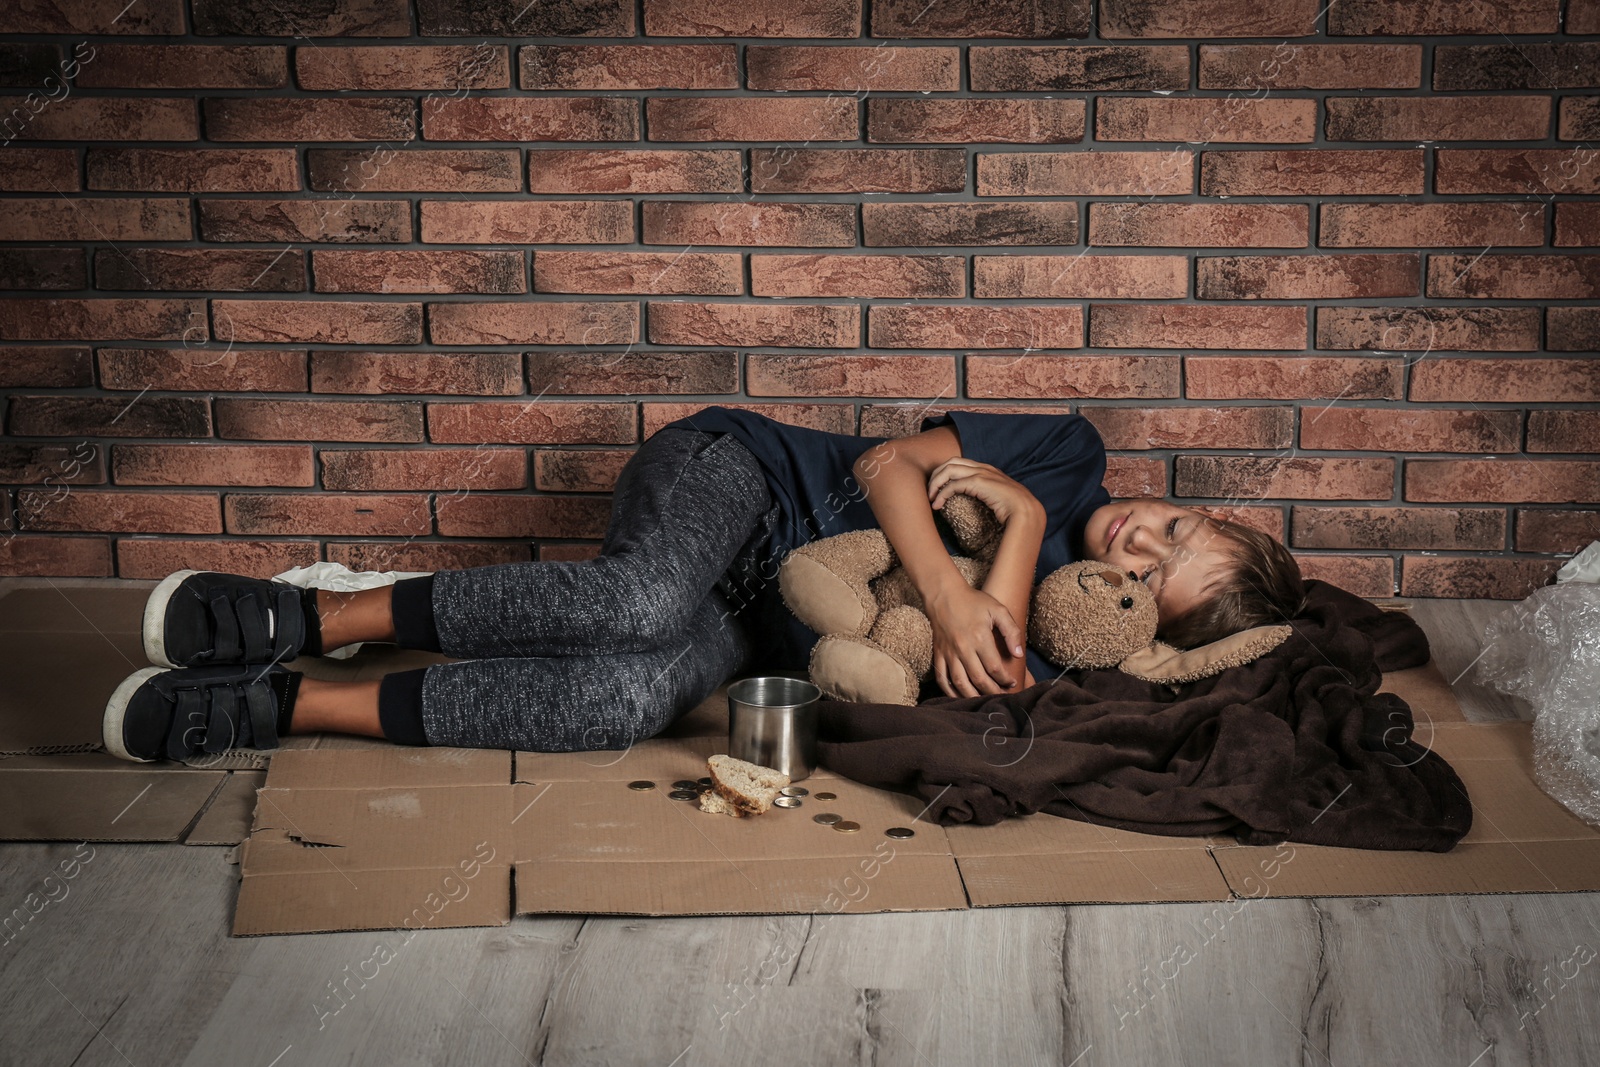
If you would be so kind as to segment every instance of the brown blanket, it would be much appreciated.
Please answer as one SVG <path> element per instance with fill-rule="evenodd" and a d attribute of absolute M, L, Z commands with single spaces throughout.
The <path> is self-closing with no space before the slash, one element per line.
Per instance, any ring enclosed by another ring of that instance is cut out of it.
<path fill-rule="evenodd" d="M 1472 811 L 1464 785 L 1443 758 L 1412 741 L 1412 710 L 1399 696 L 1376 693 L 1383 672 L 1425 664 L 1430 656 L 1426 635 L 1404 612 L 1387 612 L 1329 583 L 1310 580 L 1310 602 L 1283 645 L 1259 660 L 1180 687 L 1146 682 L 1114 670 L 1070 670 L 1015 694 L 948 698 L 932 682 L 917 707 L 827 700 L 820 701 L 819 758 L 838 774 L 879 787 L 914 792 L 930 803 L 925 817 L 941 824 L 988 823 L 1040 811 L 1112 827 L 1176 837 L 1232 831 L 1243 844 L 1275 844 L 1285 840 L 1368 849 L 1447 851 L 1471 828 Z"/>

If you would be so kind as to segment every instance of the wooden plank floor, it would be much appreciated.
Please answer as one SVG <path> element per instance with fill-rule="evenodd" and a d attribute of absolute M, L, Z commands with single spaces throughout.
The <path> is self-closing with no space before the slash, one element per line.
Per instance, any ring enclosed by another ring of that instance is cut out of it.
<path fill-rule="evenodd" d="M 1214 904 L 1024 907 L 936 913 L 702 918 L 519 918 L 506 928 L 421 931 L 407 944 L 394 934 L 360 933 L 238 939 L 227 937 L 237 877 L 222 848 L 99 844 L 71 882 L 10 941 L 0 940 L 0 1063 L 29 1065 L 568 1064 L 892 1065 L 1103 1064 L 1503 1065 L 1600 1063 L 1600 915 L 1600 894 L 1248 900 L 1218 926 Z M 1412 607 L 1471 720 L 1528 717 L 1508 700 L 1474 687 L 1469 671 L 1486 623 L 1505 603 L 1413 600 Z M 57 863 L 85 845 L 0 845 L 0 915 L 21 903 Z"/>

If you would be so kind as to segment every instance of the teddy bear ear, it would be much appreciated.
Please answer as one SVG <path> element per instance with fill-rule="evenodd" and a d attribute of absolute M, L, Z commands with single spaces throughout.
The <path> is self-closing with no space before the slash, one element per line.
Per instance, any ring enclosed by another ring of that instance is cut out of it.
<path fill-rule="evenodd" d="M 1251 662 L 1282 644 L 1294 630 L 1291 626 L 1281 624 L 1247 629 L 1194 649 L 1181 651 L 1158 640 L 1131 655 L 1119 665 L 1121 670 L 1135 677 L 1154 682 L 1184 683 L 1215 675 L 1228 668 Z"/>

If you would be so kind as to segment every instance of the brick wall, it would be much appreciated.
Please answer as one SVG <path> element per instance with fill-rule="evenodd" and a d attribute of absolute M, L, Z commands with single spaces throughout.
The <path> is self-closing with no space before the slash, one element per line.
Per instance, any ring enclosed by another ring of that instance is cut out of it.
<path fill-rule="evenodd" d="M 1001 0 L 586 0 L 16 0 L 1 6 L 0 387 L 4 389 L 0 574 L 162 576 L 181 565 L 266 574 L 317 560 L 416 570 L 594 553 L 619 467 L 656 427 L 708 403 L 751 405 L 780 419 L 844 433 L 899 435 L 950 406 L 1083 412 L 1107 439 L 1113 495 L 1165 494 L 1238 517 L 1288 540 L 1309 572 L 1366 595 L 1521 597 L 1600 531 L 1600 158 L 1600 0 L 1338 0 L 1107 0 L 1018 5 Z"/>

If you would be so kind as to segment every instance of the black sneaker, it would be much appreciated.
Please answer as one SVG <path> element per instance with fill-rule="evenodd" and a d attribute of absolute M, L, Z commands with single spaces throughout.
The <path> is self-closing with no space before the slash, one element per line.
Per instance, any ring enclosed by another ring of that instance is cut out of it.
<path fill-rule="evenodd" d="M 315 591 L 273 579 L 260 579 L 214 571 L 179 570 L 168 576 L 149 594 L 143 616 L 143 644 L 149 662 L 160 666 L 177 667 L 284 662 L 295 659 L 308 646 L 307 595 Z"/>
<path fill-rule="evenodd" d="M 287 728 L 300 673 L 275 663 L 170 669 L 154 666 L 136 671 L 121 683 L 109 700 L 103 717 L 103 743 L 112 756 L 134 761 L 181 760 L 203 753 L 222 753 L 234 748 L 275 749 L 279 744 L 280 724 Z"/>

